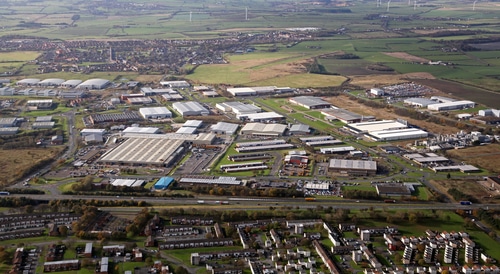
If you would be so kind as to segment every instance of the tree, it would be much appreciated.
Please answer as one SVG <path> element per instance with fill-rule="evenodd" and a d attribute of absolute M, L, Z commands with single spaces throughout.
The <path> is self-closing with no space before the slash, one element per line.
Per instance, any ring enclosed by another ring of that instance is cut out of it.
<path fill-rule="evenodd" d="M 61 225 L 58 227 L 58 231 L 61 237 L 66 237 L 68 233 L 68 227 L 65 225 Z"/>
<path fill-rule="evenodd" d="M 177 266 L 174 271 L 174 274 L 189 274 L 188 270 L 182 266 Z"/>

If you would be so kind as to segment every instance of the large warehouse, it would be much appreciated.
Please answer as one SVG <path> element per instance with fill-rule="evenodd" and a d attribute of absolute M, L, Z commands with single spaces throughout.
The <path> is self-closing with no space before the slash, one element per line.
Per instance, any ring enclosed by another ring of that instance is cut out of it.
<path fill-rule="evenodd" d="M 465 100 L 460 100 L 462 101 L 457 101 L 441 103 L 429 105 L 426 107 L 430 110 L 438 111 L 457 110 L 462 109 L 473 108 L 475 107 L 475 103 L 471 101 Z"/>
<path fill-rule="evenodd" d="M 252 122 L 279 122 L 285 120 L 285 117 L 275 112 L 261 112 L 257 113 L 245 114 L 237 115 L 237 119 L 244 120 L 248 120 Z"/>
<path fill-rule="evenodd" d="M 210 128 L 210 132 L 221 135 L 231 135 L 235 134 L 239 126 L 238 124 L 229 123 L 225 122 L 219 122 L 216 124 L 211 126 Z"/>
<path fill-rule="evenodd" d="M 182 81 L 162 81 L 159 83 L 163 86 L 174 88 L 187 88 L 191 86 L 187 81 L 180 80 Z"/>
<path fill-rule="evenodd" d="M 328 170 L 329 172 L 333 172 L 344 173 L 351 175 L 357 175 L 362 176 L 375 175 L 377 171 L 377 163 L 374 161 L 354 160 L 334 159 L 330 159 Z"/>
<path fill-rule="evenodd" d="M 408 98 L 403 101 L 405 105 L 408 105 L 421 108 L 426 107 L 433 104 L 437 104 L 440 102 L 437 102 L 437 101 L 425 98 Z"/>
<path fill-rule="evenodd" d="M 367 116 L 361 115 L 344 109 L 340 109 L 328 108 L 330 109 L 325 109 L 321 110 L 321 114 L 325 115 L 325 119 L 328 120 L 338 120 L 344 123 L 356 123 L 370 121 L 376 120 L 374 116 Z"/>
<path fill-rule="evenodd" d="M 240 133 L 243 135 L 267 136 L 282 136 L 287 128 L 287 126 L 282 124 L 275 124 L 255 123 L 248 123 L 241 129 Z"/>
<path fill-rule="evenodd" d="M 205 116 L 210 114 L 209 110 L 208 110 L 199 103 L 194 101 L 190 101 L 188 102 L 177 102 L 172 104 L 172 107 L 183 116 Z"/>
<path fill-rule="evenodd" d="M 172 113 L 165 107 L 150 107 L 148 108 L 141 108 L 140 107 L 139 112 L 144 119 L 161 119 L 170 118 L 172 117 Z"/>
<path fill-rule="evenodd" d="M 355 133 L 359 134 L 360 133 L 368 133 L 374 131 L 391 130 L 407 128 L 407 125 L 404 124 L 393 120 L 380 120 L 382 121 L 377 121 L 357 123 L 349 124 L 345 126 L 344 127 Z"/>
<path fill-rule="evenodd" d="M 80 84 L 83 82 L 81 80 L 73 79 L 72 80 L 68 80 L 60 84 L 60 87 L 67 88 L 75 88 Z"/>
<path fill-rule="evenodd" d="M 102 163 L 114 165 L 122 165 L 145 166 L 149 165 L 160 166 L 170 166 L 184 153 L 184 140 L 180 139 L 175 140 L 171 139 L 143 138 L 130 138 L 123 142 L 113 149 L 105 153 L 98 161 Z"/>
<path fill-rule="evenodd" d="M 317 109 L 330 108 L 332 105 L 319 97 L 309 96 L 301 96 L 297 97 L 294 97 L 289 99 L 290 102 L 297 105 L 304 107 L 308 109 Z"/>
<path fill-rule="evenodd" d="M 405 129 L 389 130 L 377 131 L 373 131 L 365 135 L 367 137 L 375 141 L 391 141 L 396 140 L 413 139 L 424 138 L 428 137 L 428 133 L 422 130 L 414 128 L 407 128 Z"/>
<path fill-rule="evenodd" d="M 16 85 L 20 86 L 31 87 L 37 86 L 37 85 L 40 81 L 40 79 L 32 78 L 25 78 L 27 79 L 23 79 L 17 82 Z"/>
<path fill-rule="evenodd" d="M 65 80 L 64 79 L 54 78 L 48 78 L 50 79 L 46 79 L 41 81 L 36 85 L 43 87 L 48 87 L 52 86 L 53 87 L 57 87 L 61 85 L 61 84 L 65 82 Z"/>
<path fill-rule="evenodd" d="M 237 115 L 240 115 L 249 114 L 261 112 L 261 108 L 251 104 L 246 104 L 241 102 L 235 101 L 233 102 L 224 102 L 216 104 L 216 108 L 221 110 L 225 112 L 231 112 Z"/>
<path fill-rule="evenodd" d="M 78 89 L 94 90 L 98 90 L 106 88 L 107 86 L 111 84 L 112 83 L 108 80 L 104 79 L 99 79 L 95 78 L 97 79 L 90 79 L 85 81 L 77 86 Z"/>

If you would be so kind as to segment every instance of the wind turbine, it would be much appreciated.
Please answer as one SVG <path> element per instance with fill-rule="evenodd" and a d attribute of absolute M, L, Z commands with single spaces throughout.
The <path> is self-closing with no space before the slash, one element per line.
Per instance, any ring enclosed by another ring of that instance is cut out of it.
<path fill-rule="evenodd" d="M 190 11 L 189 18 L 189 22 L 192 22 L 192 11 Z"/>
<path fill-rule="evenodd" d="M 249 20 L 248 19 L 248 7 L 245 7 L 245 21 Z"/>
<path fill-rule="evenodd" d="M 477 1 L 478 3 L 478 0 L 475 0 L 473 3 L 473 11 L 475 11 L 475 7 Z"/>
<path fill-rule="evenodd" d="M 414 10 L 416 10 L 417 4 L 417 0 L 415 0 L 414 3 Z"/>
<path fill-rule="evenodd" d="M 387 8 L 386 12 L 389 12 L 390 6 L 390 4 L 391 0 L 388 0 L 387 4 Z"/>

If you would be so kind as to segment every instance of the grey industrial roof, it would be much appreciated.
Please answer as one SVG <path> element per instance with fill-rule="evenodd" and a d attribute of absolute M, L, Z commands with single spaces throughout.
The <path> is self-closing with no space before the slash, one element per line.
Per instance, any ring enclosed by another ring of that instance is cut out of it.
<path fill-rule="evenodd" d="M 165 107 L 150 107 L 148 108 L 140 108 L 139 111 L 142 114 L 146 116 L 147 115 L 161 115 L 172 114 L 170 110 L 169 110 Z"/>
<path fill-rule="evenodd" d="M 208 184 L 229 185 L 238 185 L 242 183 L 239 179 L 238 181 L 236 177 L 228 177 L 208 178 L 194 178 L 184 177 L 179 180 L 180 183 L 187 183 Z"/>
<path fill-rule="evenodd" d="M 330 159 L 329 166 L 331 168 L 349 169 L 356 170 L 375 170 L 376 172 L 377 166 L 377 165 L 375 161 L 354 160 L 334 159 Z"/>
<path fill-rule="evenodd" d="M 411 104 L 418 104 L 424 106 L 430 105 L 432 104 L 436 104 L 440 103 L 438 102 L 437 101 L 425 98 L 408 98 L 404 100 L 404 103 Z"/>
<path fill-rule="evenodd" d="M 50 79 L 45 79 L 41 81 L 38 83 L 39 85 L 43 84 L 52 85 L 59 85 L 65 82 L 65 80 L 64 79 L 56 78 L 48 78 Z"/>
<path fill-rule="evenodd" d="M 232 134 L 236 132 L 238 128 L 239 125 L 237 124 L 228 123 L 224 122 L 219 122 L 216 124 L 211 126 L 211 130 L 214 131 L 221 131 L 228 132 Z"/>
<path fill-rule="evenodd" d="M 100 160 L 107 162 L 139 163 L 146 164 L 161 164 L 168 163 L 174 153 L 181 147 L 185 140 L 154 139 L 152 138 L 130 138 L 122 143 L 114 149 L 109 151 L 102 156 Z"/>
<path fill-rule="evenodd" d="M 40 117 L 36 117 L 35 121 L 38 122 L 47 122 L 52 121 L 52 116 L 38 116 Z"/>
<path fill-rule="evenodd" d="M 199 120 L 188 120 L 181 126 L 184 127 L 192 127 L 197 128 L 201 127 L 201 126 L 203 123 L 203 121 Z"/>
<path fill-rule="evenodd" d="M 276 139 L 274 140 L 260 141 L 256 141 L 246 142 L 236 143 L 236 147 L 249 147 L 260 146 L 275 145 L 280 144 L 284 144 L 287 142 L 283 139 Z"/>
<path fill-rule="evenodd" d="M 304 124 L 295 124 L 290 127 L 290 131 L 293 132 L 299 131 L 302 132 L 309 132 L 310 130 L 309 126 Z"/>
<path fill-rule="evenodd" d="M 247 123 L 241 130 L 242 132 L 249 131 L 265 133 L 272 133 L 281 134 L 285 131 L 287 127 L 286 125 L 279 124 L 275 124 L 255 123 Z"/>
<path fill-rule="evenodd" d="M 109 84 L 110 82 L 110 81 L 105 79 L 101 79 L 95 78 L 97 79 L 91 79 L 87 80 L 77 86 L 80 87 L 84 87 L 88 86 L 97 87 L 103 87 Z"/>
<path fill-rule="evenodd" d="M 191 101 L 187 102 L 177 102 L 172 104 L 172 106 L 180 112 L 184 113 L 186 112 L 190 112 L 209 113 L 209 111 L 199 103 L 194 101 Z"/>
<path fill-rule="evenodd" d="M 25 78 L 27 79 L 23 79 L 17 82 L 17 84 L 36 84 L 40 82 L 40 79 L 32 78 Z"/>
<path fill-rule="evenodd" d="M 82 80 L 74 79 L 70 79 L 72 80 L 68 80 L 60 84 L 63 85 L 76 86 L 82 83 Z"/>
<path fill-rule="evenodd" d="M 318 136 L 304 137 L 298 138 L 302 141 L 300 142 L 310 142 L 319 141 L 334 140 L 335 138 L 331 136 L 327 135 L 328 136 Z"/>
<path fill-rule="evenodd" d="M 262 120 L 269 119 L 284 118 L 284 116 L 279 114 L 275 112 L 262 112 L 258 113 L 253 113 L 241 115 L 242 116 L 247 118 L 251 120 Z"/>
<path fill-rule="evenodd" d="M 241 102 L 235 101 L 231 101 L 229 102 L 224 102 L 220 104 L 228 106 L 231 108 L 238 111 L 239 112 L 258 112 L 262 109 L 252 104 L 246 104 Z"/>
<path fill-rule="evenodd" d="M 330 105 L 330 104 L 319 97 L 309 96 L 297 96 L 299 97 L 294 97 L 290 99 L 290 101 L 310 107 L 321 105 Z"/>
<path fill-rule="evenodd" d="M 128 127 L 121 132 L 126 133 L 135 133 L 150 134 L 154 134 L 158 132 L 159 130 L 159 128 L 153 127 Z"/>
<path fill-rule="evenodd" d="M 16 122 L 16 118 L 12 117 L 7 117 L 9 118 L 0 118 L 0 124 L 11 124 L 11 125 L 15 123 Z"/>
<path fill-rule="evenodd" d="M 186 127 L 184 126 L 180 128 L 176 131 L 176 133 L 181 134 L 195 134 L 197 130 L 197 128 L 195 127 Z"/>
<path fill-rule="evenodd" d="M 355 150 L 355 148 L 351 146 L 343 146 L 341 147 L 336 147 L 320 148 L 320 152 L 323 153 L 331 153 L 342 152 L 346 152 Z"/>

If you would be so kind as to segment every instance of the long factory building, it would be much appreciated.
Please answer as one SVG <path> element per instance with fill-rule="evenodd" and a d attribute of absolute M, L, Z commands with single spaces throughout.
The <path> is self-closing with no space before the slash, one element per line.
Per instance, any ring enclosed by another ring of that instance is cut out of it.
<path fill-rule="evenodd" d="M 410 139 L 425 138 L 428 136 L 428 132 L 415 128 L 410 128 L 405 124 L 398 121 L 392 120 L 382 120 L 378 121 L 355 123 L 346 125 L 343 127 L 356 134 L 364 134 L 368 138 L 375 141 L 389 141 Z"/>
<path fill-rule="evenodd" d="M 193 134 L 177 134 L 173 133 L 165 134 L 150 134 L 128 133 L 122 133 L 122 137 L 128 139 L 102 155 L 98 162 L 111 165 L 151 166 L 170 166 L 183 155 L 187 146 L 192 145 L 208 145 L 212 144 L 215 138 L 215 134 L 211 133 Z"/>

